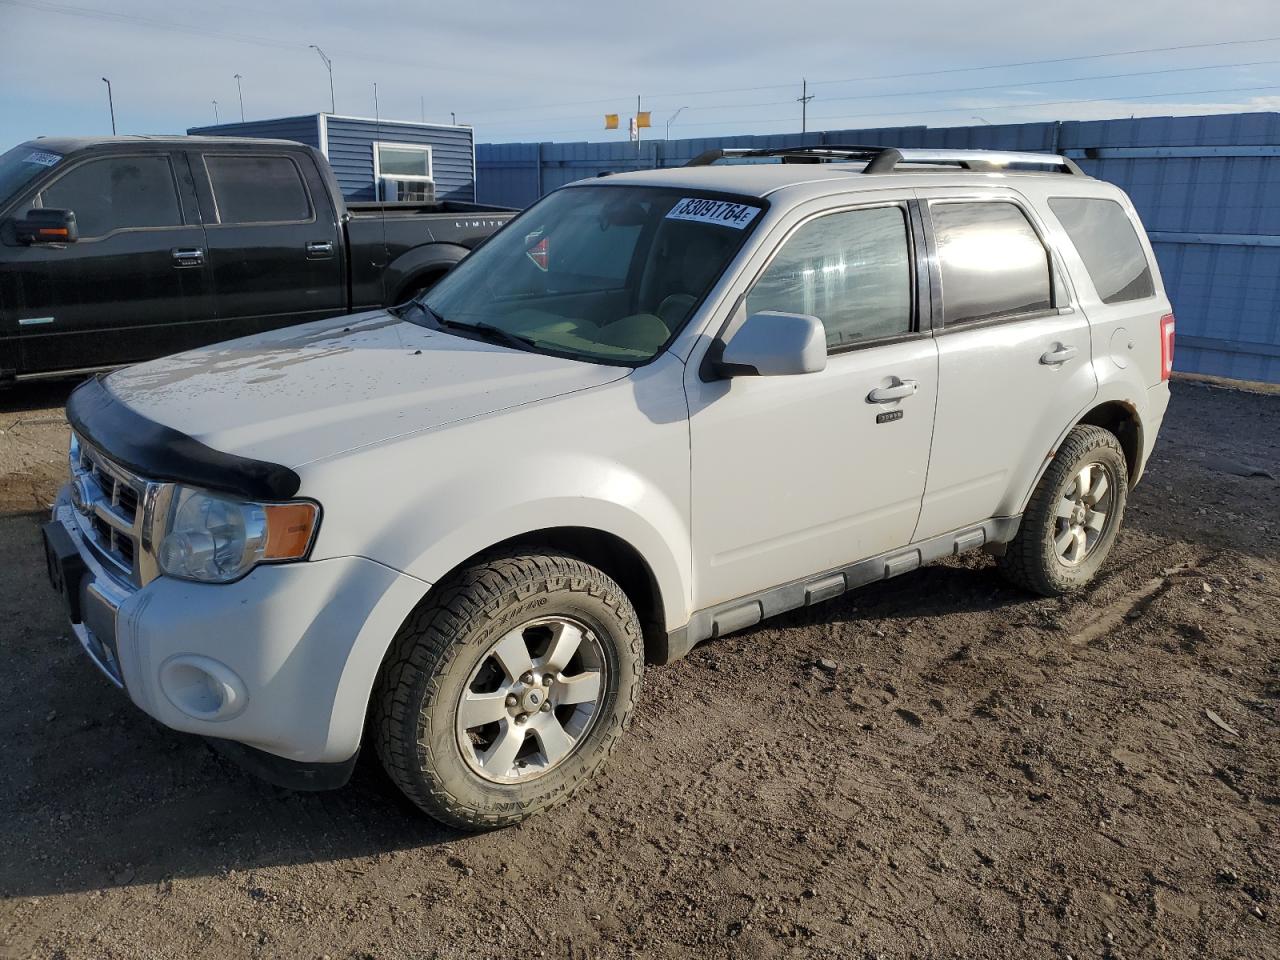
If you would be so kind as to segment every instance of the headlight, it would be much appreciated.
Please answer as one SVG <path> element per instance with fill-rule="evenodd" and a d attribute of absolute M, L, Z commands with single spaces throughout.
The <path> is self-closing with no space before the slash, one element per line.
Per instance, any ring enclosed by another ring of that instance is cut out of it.
<path fill-rule="evenodd" d="M 244 501 L 192 487 L 177 486 L 172 496 L 157 555 L 158 565 L 164 574 L 183 579 L 214 583 L 230 582 L 246 574 L 259 563 L 303 559 L 309 551 L 319 520 L 319 507 L 312 502 L 260 503 Z"/>

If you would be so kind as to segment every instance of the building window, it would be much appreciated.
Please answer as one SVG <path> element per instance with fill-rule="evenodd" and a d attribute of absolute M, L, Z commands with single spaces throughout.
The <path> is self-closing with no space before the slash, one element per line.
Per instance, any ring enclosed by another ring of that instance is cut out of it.
<path fill-rule="evenodd" d="M 431 146 L 375 142 L 373 146 L 374 156 L 374 171 L 379 199 L 389 202 L 431 202 L 435 199 Z"/>

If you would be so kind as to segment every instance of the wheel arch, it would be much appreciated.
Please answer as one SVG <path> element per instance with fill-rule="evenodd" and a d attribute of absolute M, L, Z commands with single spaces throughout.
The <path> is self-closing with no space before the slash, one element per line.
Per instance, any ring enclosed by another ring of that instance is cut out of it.
<path fill-rule="evenodd" d="M 392 292 L 386 305 L 393 305 L 403 302 L 421 285 L 438 280 L 470 252 L 467 248 L 456 244 L 432 242 L 406 251 L 389 264 L 385 272 L 385 289 Z"/>

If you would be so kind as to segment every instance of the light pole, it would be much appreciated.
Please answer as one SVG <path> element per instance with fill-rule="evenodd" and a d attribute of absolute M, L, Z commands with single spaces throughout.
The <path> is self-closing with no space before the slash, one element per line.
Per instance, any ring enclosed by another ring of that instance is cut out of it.
<path fill-rule="evenodd" d="M 683 110 L 687 109 L 686 105 L 678 108 L 666 122 L 666 133 L 665 140 L 669 140 L 670 127 L 675 121 Z"/>
<path fill-rule="evenodd" d="M 215 99 L 211 101 L 215 115 L 215 125 L 220 125 L 220 120 L 218 108 L 218 101 Z"/>
<path fill-rule="evenodd" d="M 237 83 L 237 88 L 239 99 L 241 123 L 243 123 L 245 119 L 242 89 L 241 85 L 242 75 L 238 74 L 233 75 Z"/>
<path fill-rule="evenodd" d="M 311 43 L 309 47 L 317 52 L 324 63 L 328 72 L 331 98 L 331 114 L 336 113 L 336 109 L 334 95 L 333 79 L 332 62 L 319 46 Z"/>
<path fill-rule="evenodd" d="M 111 83 L 108 78 L 103 77 L 102 80 L 107 85 L 110 114 L 111 118 L 112 134 L 116 136 L 116 123 L 115 119 L 112 89 Z"/>

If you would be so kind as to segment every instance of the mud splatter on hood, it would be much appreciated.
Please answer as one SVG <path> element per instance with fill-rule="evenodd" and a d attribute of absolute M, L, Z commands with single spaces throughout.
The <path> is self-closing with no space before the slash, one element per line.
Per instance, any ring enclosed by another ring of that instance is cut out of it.
<path fill-rule="evenodd" d="M 142 415 L 193 436 L 212 448 L 294 467 L 356 447 L 600 385 L 628 375 L 629 370 L 524 352 L 427 329 L 382 311 L 315 322 L 198 349 L 118 371 L 105 380 L 109 389 Z"/>

